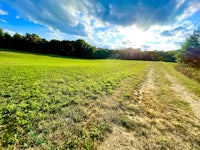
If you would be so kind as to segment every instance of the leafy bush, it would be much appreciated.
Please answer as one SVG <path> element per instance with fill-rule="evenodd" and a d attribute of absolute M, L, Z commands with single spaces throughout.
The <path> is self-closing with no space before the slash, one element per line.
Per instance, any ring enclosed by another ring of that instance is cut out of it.
<path fill-rule="evenodd" d="M 182 47 L 181 51 L 180 52 L 177 56 L 177 58 L 178 62 L 182 64 L 183 65 L 187 66 L 196 67 L 200 68 L 200 30 L 195 30 L 192 35 L 189 36 L 186 40 Z"/>

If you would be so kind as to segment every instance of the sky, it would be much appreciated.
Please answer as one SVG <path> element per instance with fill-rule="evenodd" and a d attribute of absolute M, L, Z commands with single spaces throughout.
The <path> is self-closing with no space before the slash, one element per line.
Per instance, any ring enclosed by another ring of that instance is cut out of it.
<path fill-rule="evenodd" d="M 18 33 L 24 35 L 27 33 L 34 33 L 48 40 L 54 39 L 63 40 L 72 40 L 83 39 L 88 43 L 97 47 L 113 49 L 121 49 L 130 47 L 135 48 L 140 48 L 143 50 L 165 50 L 163 51 L 179 49 L 187 37 L 195 30 L 200 28 L 200 0 L 0 0 L 0 28 L 12 35 Z"/>

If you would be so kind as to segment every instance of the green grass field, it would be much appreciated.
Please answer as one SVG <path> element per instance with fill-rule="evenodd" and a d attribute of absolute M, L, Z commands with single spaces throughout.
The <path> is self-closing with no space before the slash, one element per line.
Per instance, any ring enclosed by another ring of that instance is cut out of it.
<path fill-rule="evenodd" d="M 109 126 L 97 119 L 90 120 L 88 112 L 89 105 L 95 101 L 100 101 L 104 97 L 112 94 L 122 83 L 126 79 L 130 77 L 135 79 L 135 89 L 143 78 L 149 66 L 149 62 L 111 60 L 87 60 L 63 58 L 29 54 L 4 51 L 0 51 L 0 107 L 1 130 L 0 139 L 1 146 L 10 146 L 22 148 L 40 146 L 53 148 L 56 147 L 72 147 L 81 146 L 89 147 L 93 146 L 95 140 L 100 140 L 104 135 L 98 132 L 105 132 Z M 85 139 L 83 141 L 79 141 L 77 133 L 73 132 L 80 132 Z M 75 131 L 80 128 L 81 131 Z"/>
<path fill-rule="evenodd" d="M 98 146 L 114 133 L 113 126 L 124 127 L 130 133 L 134 134 L 133 146 L 139 149 L 165 149 L 200 148 L 200 123 L 193 113 L 189 105 L 174 94 L 170 87 L 171 83 L 165 80 L 164 69 L 172 75 L 180 79 L 183 85 L 198 96 L 200 88 L 198 82 L 194 81 L 179 73 L 173 68 L 174 64 L 157 62 L 157 63 L 141 61 L 109 60 L 90 60 L 66 58 L 36 54 L 30 54 L 5 50 L 0 50 L 0 149 L 30 149 L 98 149 Z M 147 74 L 153 67 L 155 71 L 152 81 L 155 87 L 156 91 L 148 91 L 147 85 L 147 93 L 138 93 L 143 84 L 147 79 Z M 139 97 L 142 94 L 143 98 Z M 191 130 L 187 131 L 188 127 Z"/>

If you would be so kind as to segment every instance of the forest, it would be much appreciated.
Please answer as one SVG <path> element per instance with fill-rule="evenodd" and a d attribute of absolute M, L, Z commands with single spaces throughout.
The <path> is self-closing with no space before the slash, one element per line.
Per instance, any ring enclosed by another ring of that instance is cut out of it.
<path fill-rule="evenodd" d="M 179 51 L 166 51 L 168 52 L 153 50 L 155 51 L 143 51 L 139 49 L 128 48 L 126 49 L 113 50 L 102 48 L 98 48 L 89 44 L 82 39 L 79 39 L 75 41 L 62 40 L 62 41 L 55 39 L 48 41 L 46 39 L 42 38 L 35 34 L 26 33 L 26 35 L 22 35 L 18 33 L 17 33 L 12 36 L 9 33 L 5 32 L 1 29 L 0 30 L 0 48 L 17 50 L 37 53 L 52 54 L 54 54 L 64 56 L 69 56 L 81 58 L 94 59 L 109 59 L 107 58 L 113 59 L 134 60 L 139 60 L 158 61 L 175 62 L 175 54 Z"/>

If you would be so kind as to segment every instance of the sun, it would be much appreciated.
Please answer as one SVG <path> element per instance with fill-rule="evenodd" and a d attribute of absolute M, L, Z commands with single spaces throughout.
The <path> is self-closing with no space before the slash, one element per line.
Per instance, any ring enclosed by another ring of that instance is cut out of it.
<path fill-rule="evenodd" d="M 140 29 L 135 26 L 134 26 L 130 28 L 126 31 L 126 37 L 129 42 L 130 42 L 130 46 L 133 47 L 140 47 L 146 43 L 148 35 L 146 32 Z"/>

